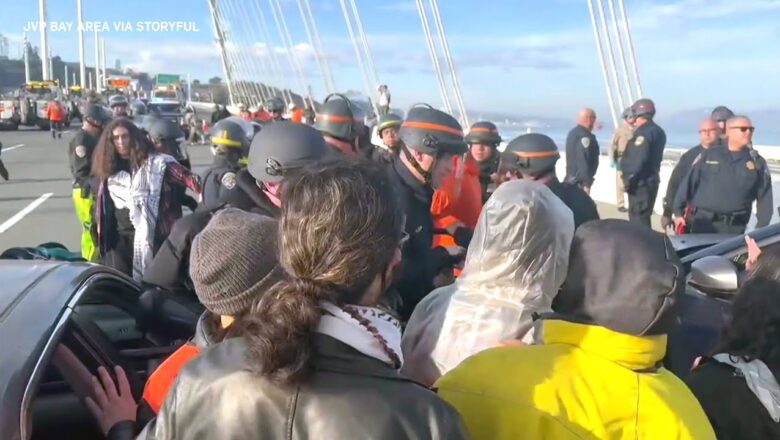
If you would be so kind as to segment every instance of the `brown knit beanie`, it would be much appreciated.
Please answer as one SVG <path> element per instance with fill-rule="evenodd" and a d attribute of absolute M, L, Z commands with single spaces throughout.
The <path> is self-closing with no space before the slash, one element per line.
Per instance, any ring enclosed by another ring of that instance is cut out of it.
<path fill-rule="evenodd" d="M 190 274 L 199 300 L 210 311 L 219 315 L 236 315 L 246 310 L 261 295 L 283 278 L 284 271 L 278 265 L 277 250 L 278 224 L 274 219 L 233 208 L 226 208 L 215 213 L 208 224 L 193 240 L 190 259 Z"/>

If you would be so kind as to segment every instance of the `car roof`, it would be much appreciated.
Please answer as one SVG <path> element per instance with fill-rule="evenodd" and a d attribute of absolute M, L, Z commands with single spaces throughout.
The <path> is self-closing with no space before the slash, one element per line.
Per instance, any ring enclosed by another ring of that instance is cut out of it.
<path fill-rule="evenodd" d="M 690 263 L 701 258 L 708 256 L 726 255 L 739 249 L 746 246 L 745 242 L 744 235 L 740 235 L 733 238 L 729 239 L 686 256 L 681 260 L 685 264 Z M 752 231 L 747 234 L 756 241 L 759 246 L 764 246 L 775 242 L 780 241 L 780 223 L 766 226 Z"/>
<path fill-rule="evenodd" d="M 0 354 L 0 399 L 3 411 L 0 421 L 0 438 L 12 438 L 19 428 L 18 413 L 28 380 L 63 312 L 76 291 L 90 276 L 112 270 L 88 263 L 33 260 L 0 260 Z"/>

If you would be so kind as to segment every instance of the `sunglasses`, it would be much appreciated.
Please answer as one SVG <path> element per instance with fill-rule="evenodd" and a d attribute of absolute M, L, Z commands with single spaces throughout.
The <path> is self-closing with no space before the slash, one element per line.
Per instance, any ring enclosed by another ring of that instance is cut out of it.
<path fill-rule="evenodd" d="M 752 133 L 755 131 L 755 127 L 751 126 L 743 126 L 741 127 L 730 127 L 730 129 L 737 129 L 741 131 L 743 133 L 749 132 Z"/>

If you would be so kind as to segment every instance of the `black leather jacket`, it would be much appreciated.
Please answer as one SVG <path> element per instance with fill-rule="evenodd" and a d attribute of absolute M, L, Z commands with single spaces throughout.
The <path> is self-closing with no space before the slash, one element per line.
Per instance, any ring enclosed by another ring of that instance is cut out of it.
<path fill-rule="evenodd" d="M 151 421 L 138 438 L 145 439 L 381 439 L 463 439 L 468 437 L 457 412 L 432 392 L 417 384 L 382 362 L 366 356 L 328 336 L 316 334 L 314 338 L 314 354 L 315 374 L 303 385 L 296 388 L 279 387 L 249 371 L 244 340 L 240 338 L 229 339 L 211 348 L 185 366 L 181 372 L 156 420 Z"/>

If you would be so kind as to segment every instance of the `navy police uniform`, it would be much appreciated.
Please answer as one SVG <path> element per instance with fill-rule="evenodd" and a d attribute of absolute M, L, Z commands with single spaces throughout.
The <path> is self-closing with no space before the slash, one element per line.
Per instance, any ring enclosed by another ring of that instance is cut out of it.
<path fill-rule="evenodd" d="M 684 153 L 680 158 L 674 168 L 668 183 L 666 194 L 663 200 L 663 216 L 671 218 L 676 195 L 682 182 L 687 176 L 691 169 L 696 158 L 705 150 L 701 145 L 697 145 Z M 716 148 L 719 146 L 714 146 L 711 148 Z"/>
<path fill-rule="evenodd" d="M 626 150 L 621 158 L 620 166 L 623 176 L 624 185 L 629 199 L 629 221 L 640 223 L 651 228 L 651 218 L 660 183 L 660 169 L 666 142 L 666 135 L 663 129 L 652 120 L 648 120 L 646 123 L 636 128 L 633 136 L 627 145 Z"/>
<path fill-rule="evenodd" d="M 724 147 L 712 148 L 704 151 L 697 157 L 687 178 L 683 180 L 675 198 L 674 207 L 674 214 L 681 217 L 685 208 L 690 203 L 692 210 L 691 217 L 688 222 L 690 233 L 719 233 L 740 234 L 744 232 L 751 215 L 753 202 L 757 201 L 757 227 L 766 226 L 770 221 L 773 208 L 771 178 L 766 162 L 756 151 L 747 146 L 741 150 L 734 152 Z"/>
<path fill-rule="evenodd" d="M 595 175 L 598 169 L 600 149 L 598 142 L 594 134 L 581 125 L 577 124 L 568 134 L 566 142 L 566 182 L 575 184 L 581 187 L 591 187 L 594 181 Z"/>
<path fill-rule="evenodd" d="M 228 193 L 235 190 L 237 183 L 237 174 L 241 167 L 239 162 L 240 156 L 240 151 L 235 154 L 223 155 L 216 155 L 213 164 L 206 170 L 202 176 L 203 185 L 202 200 L 201 205 L 207 209 L 216 206 L 219 202 L 227 197 Z"/>
<path fill-rule="evenodd" d="M 81 189 L 81 195 L 84 199 L 91 196 L 93 189 L 90 184 L 91 167 L 92 163 L 92 156 L 98 141 L 97 137 L 82 128 L 80 128 L 70 142 L 69 147 L 69 160 L 70 168 L 73 178 L 73 189 Z"/>

